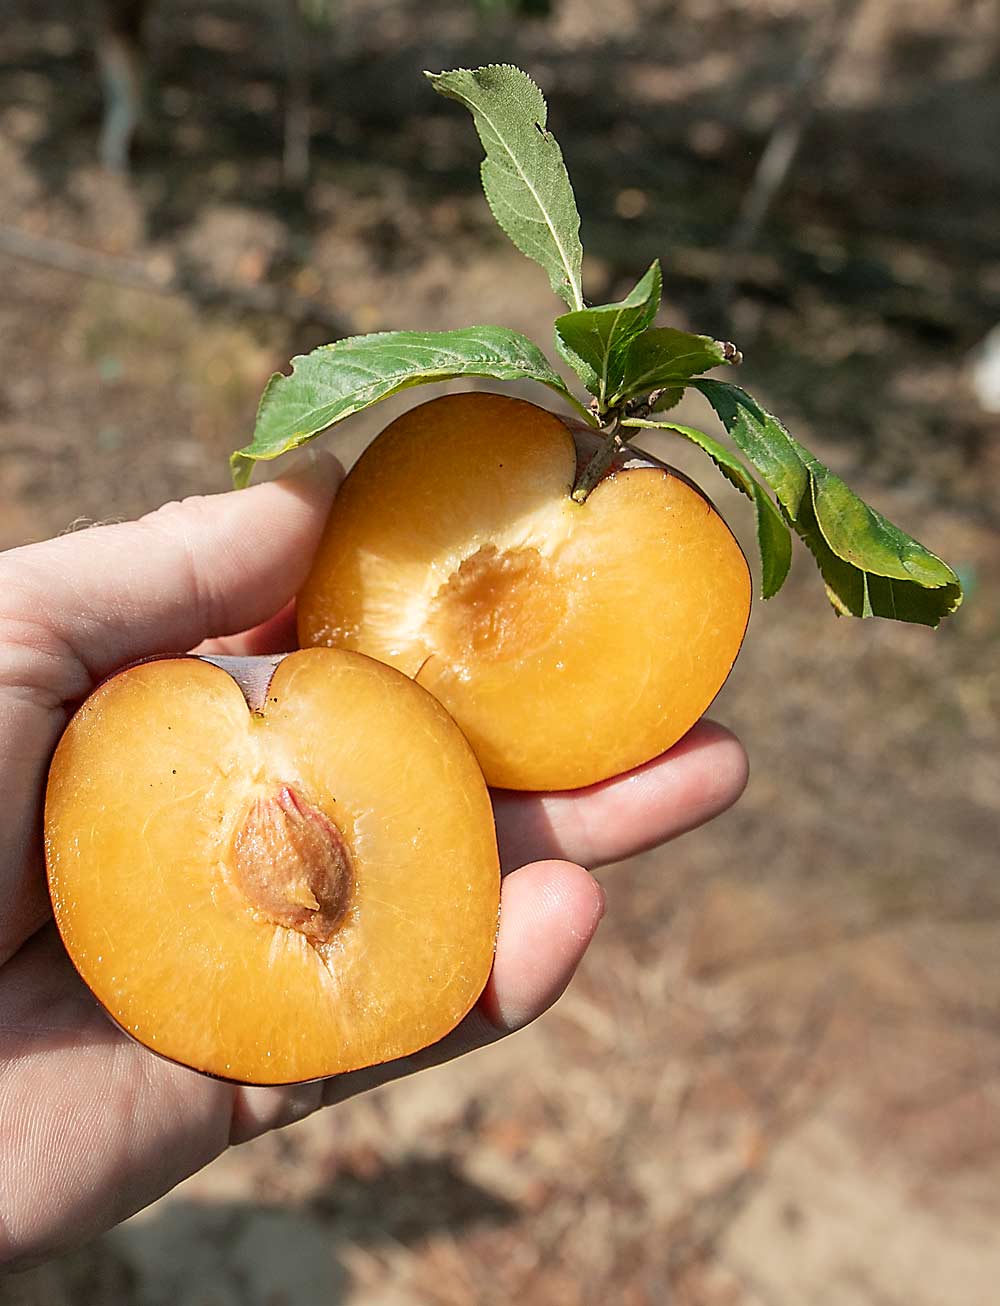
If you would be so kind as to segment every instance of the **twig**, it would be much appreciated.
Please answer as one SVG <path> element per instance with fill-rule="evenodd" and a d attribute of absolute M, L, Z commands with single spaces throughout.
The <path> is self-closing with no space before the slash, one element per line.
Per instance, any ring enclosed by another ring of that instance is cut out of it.
<path fill-rule="evenodd" d="M 274 285 L 245 285 L 225 284 L 209 280 L 188 269 L 161 276 L 140 260 L 110 254 L 53 238 L 30 234 L 15 226 L 0 224 L 0 253 L 73 274 L 159 294 L 187 296 L 201 304 L 244 310 L 282 317 L 296 323 L 309 322 L 324 327 L 333 339 L 351 334 L 350 326 L 324 304 Z"/>
<path fill-rule="evenodd" d="M 310 71 L 301 0 L 284 0 L 283 13 L 283 26 L 286 74 L 286 95 L 284 116 L 283 169 L 285 184 L 291 187 L 303 187 L 308 180 L 310 169 Z"/>
<path fill-rule="evenodd" d="M 814 114 L 820 91 L 839 48 L 841 39 L 863 0 L 832 0 L 823 31 L 804 50 L 793 75 L 784 109 L 777 117 L 748 189 L 744 195 L 728 244 L 720 277 L 713 296 L 713 306 L 721 325 L 725 323 L 743 257 L 754 244 L 768 212 L 796 157 L 805 131 Z"/>
<path fill-rule="evenodd" d="M 104 95 L 104 107 L 98 154 L 104 167 L 116 172 L 127 174 L 134 135 L 140 126 L 146 107 L 146 49 L 145 34 L 148 0 L 105 0 L 95 7 L 100 18 L 96 42 L 96 54 Z"/>

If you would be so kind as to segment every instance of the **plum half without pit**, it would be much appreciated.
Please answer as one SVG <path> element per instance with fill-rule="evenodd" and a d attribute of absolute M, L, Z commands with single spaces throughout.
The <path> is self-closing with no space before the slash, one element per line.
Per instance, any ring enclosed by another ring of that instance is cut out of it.
<path fill-rule="evenodd" d="M 404 413 L 370 444 L 349 474 L 334 504 L 312 570 L 297 601 L 300 644 L 341 646 L 371 655 L 407 673 L 442 702 L 466 734 L 491 785 L 529 791 L 583 787 L 637 766 L 674 745 L 703 714 L 730 673 L 746 631 L 751 601 L 750 569 L 736 539 L 704 493 L 679 473 L 649 457 L 623 450 L 582 504 L 571 496 L 579 470 L 593 455 L 597 440 L 592 430 L 518 398 L 476 391 L 439 397 Z"/>
<path fill-rule="evenodd" d="M 368 448 L 346 479 L 298 603 L 299 643 L 360 650 L 397 668 L 436 695 L 465 732 L 491 785 L 525 790 L 577 789 L 632 769 L 674 745 L 707 709 L 729 674 L 745 637 L 751 602 L 751 574 L 737 540 L 698 485 L 629 444 L 657 431 L 695 446 L 754 507 L 761 598 L 774 598 L 789 575 L 794 532 L 808 546 L 835 612 L 936 626 L 962 603 L 961 581 L 949 565 L 863 501 L 742 387 L 710 373 L 742 365 L 738 346 L 664 322 L 663 272 L 658 258 L 618 301 L 592 304 L 586 299 L 580 213 L 540 87 L 512 64 L 427 74 L 434 90 L 469 110 L 484 153 L 479 172 L 491 213 L 518 250 L 541 266 L 563 306 L 551 325 L 555 352 L 590 394 L 584 403 L 535 340 L 495 322 L 434 331 L 409 328 L 341 338 L 292 359 L 290 372 L 273 374 L 262 393 L 252 440 L 230 458 L 235 486 L 247 485 L 258 462 L 278 458 L 374 405 L 414 386 L 480 380 L 543 386 L 569 418 L 511 396 L 478 391 L 435 398 L 396 418 Z M 709 405 L 726 439 L 691 425 L 679 406 L 689 398 Z"/>

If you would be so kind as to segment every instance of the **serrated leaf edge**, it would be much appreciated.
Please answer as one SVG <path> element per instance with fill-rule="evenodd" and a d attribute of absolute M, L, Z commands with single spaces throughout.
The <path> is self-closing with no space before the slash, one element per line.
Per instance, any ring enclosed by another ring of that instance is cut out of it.
<path fill-rule="evenodd" d="M 609 365 L 618 354 L 634 338 L 648 329 L 654 319 L 662 298 L 662 269 L 658 258 L 654 258 L 649 267 L 638 280 L 633 288 L 622 300 L 607 304 L 588 305 L 557 317 L 553 325 L 554 340 L 557 351 L 563 359 L 578 375 L 588 390 L 597 400 L 602 412 L 613 406 L 616 401 L 607 397 Z M 564 335 L 565 319 L 580 314 L 603 314 L 612 312 L 616 314 L 607 333 L 609 347 L 603 352 L 600 372 L 572 346 Z M 642 327 L 613 346 L 611 342 L 622 315 L 627 311 L 641 308 L 654 302 L 648 319 Z M 652 285 L 649 293 L 637 298 L 637 293 L 645 280 L 652 275 Z"/>
<path fill-rule="evenodd" d="M 252 452 L 256 437 L 229 457 L 234 488 L 244 488 L 249 484 L 255 463 L 262 461 L 271 461 L 299 447 L 325 430 L 408 388 L 466 376 L 496 377 L 495 372 L 456 371 L 448 366 L 422 371 L 417 369 L 408 376 L 400 375 L 398 381 L 382 393 L 371 394 L 380 389 L 386 379 L 384 373 L 375 373 L 370 385 L 362 385 L 346 408 L 328 421 L 315 417 L 289 433 L 279 448 Z M 343 351 L 363 343 L 386 341 L 401 335 L 424 335 L 431 338 L 425 343 L 419 340 L 406 342 L 406 348 L 418 351 L 422 348 L 434 349 L 433 337 L 478 329 L 503 331 L 536 351 L 548 369 L 549 376 L 524 376 L 544 385 L 565 400 L 589 426 L 595 425 L 595 417 L 570 391 L 562 378 L 551 366 L 543 351 L 529 338 L 509 328 L 472 326 L 441 332 L 386 331 L 348 337 L 320 346 L 306 354 L 296 355 L 290 360 L 290 372 L 275 372 L 268 379 L 257 406 L 255 429 L 275 388 L 294 377 L 300 364 L 318 354 Z M 456 361 L 487 365 L 497 362 L 494 355 L 456 354 Z M 337 405 L 325 404 L 311 410 L 314 415 Z M 365 370 L 362 364 L 353 364 L 359 370 Z"/>
<path fill-rule="evenodd" d="M 761 599 L 768 600 L 780 591 L 789 573 L 791 562 L 791 535 L 783 511 L 767 493 L 760 483 L 739 459 L 712 437 L 699 429 L 674 422 L 634 418 L 624 419 L 621 426 L 637 429 L 657 429 L 673 432 L 687 439 L 709 457 L 723 476 L 740 492 L 754 504 L 757 527 L 758 550 L 761 563 Z M 787 549 L 783 547 L 776 569 L 772 570 L 773 557 L 765 556 L 762 521 L 764 512 L 768 514 L 772 522 L 780 525 L 784 532 L 783 542 L 787 539 Z M 719 456 L 713 451 L 713 447 L 719 451 Z"/>
<path fill-rule="evenodd" d="M 547 130 L 547 102 L 541 89 L 526 72 L 513 64 L 488 64 L 479 69 L 458 68 L 435 74 L 425 70 L 425 74 L 438 93 L 463 103 L 473 117 L 478 113 L 488 122 L 496 138 L 501 144 L 523 182 L 532 195 L 550 233 L 566 275 L 565 284 L 571 295 L 566 301 L 572 309 L 578 310 L 585 307 L 582 292 L 582 283 L 576 276 L 574 266 L 537 191 L 506 142 L 493 120 L 478 106 L 474 108 L 469 102 L 451 92 L 439 89 L 438 81 L 445 76 L 457 73 L 466 73 L 470 76 L 483 69 L 515 72 L 526 78 L 538 92 L 543 104 L 544 118 L 538 125 L 545 135 L 555 143 L 562 159 L 561 148 L 552 133 Z M 505 230 L 497 215 L 484 184 L 484 194 L 491 212 L 501 229 Z"/>

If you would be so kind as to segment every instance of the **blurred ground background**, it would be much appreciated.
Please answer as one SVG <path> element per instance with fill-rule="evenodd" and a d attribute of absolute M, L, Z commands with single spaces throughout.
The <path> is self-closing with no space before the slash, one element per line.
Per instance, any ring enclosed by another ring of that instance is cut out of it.
<path fill-rule="evenodd" d="M 477 188 L 478 145 L 466 116 L 424 87 L 419 71 L 506 58 L 542 81 L 581 203 L 590 299 L 614 297 L 659 253 L 666 268 L 665 321 L 729 334 L 747 354 L 742 380 L 871 501 L 959 567 L 971 590 L 963 611 L 939 632 L 833 619 L 809 561 L 800 555 L 785 593 L 755 612 L 744 654 L 713 713 L 742 733 L 753 763 L 751 786 L 734 812 L 669 848 L 603 872 L 610 911 L 576 985 L 544 1022 L 501 1046 L 234 1152 L 101 1242 L 0 1285 L 2 1306 L 298 1306 L 520 1304 L 524 1306 L 993 1306 L 1000 1292 L 1000 883 L 996 874 L 999 795 L 998 425 L 972 389 L 970 353 L 1000 318 L 1000 37 L 995 0 L 860 0 L 839 32 L 833 57 L 809 75 L 813 111 L 792 169 L 745 258 L 727 264 L 725 250 L 761 153 L 830 9 L 818 0 L 557 0 L 550 20 L 525 23 L 457 1 L 339 0 L 332 26 L 311 36 L 313 157 L 309 184 L 289 188 L 281 175 L 282 59 L 268 0 L 160 0 L 151 22 L 153 113 L 127 180 L 97 166 L 100 96 L 87 25 L 66 0 L 3 0 L 0 9 L 0 239 L 60 240 L 111 257 L 146 289 L 0 252 L 0 546 L 17 545 L 83 522 L 135 515 L 169 497 L 225 487 L 229 449 L 246 441 L 265 376 L 334 331 L 502 321 L 547 341 L 555 305 L 544 280 L 495 230 Z M 702 480 L 750 545 L 748 512 L 709 467 L 679 450 L 673 459 Z M 400 404 L 350 423 L 333 442 L 348 460 Z M 727 314 L 719 311 L 718 286 L 735 282 Z"/>

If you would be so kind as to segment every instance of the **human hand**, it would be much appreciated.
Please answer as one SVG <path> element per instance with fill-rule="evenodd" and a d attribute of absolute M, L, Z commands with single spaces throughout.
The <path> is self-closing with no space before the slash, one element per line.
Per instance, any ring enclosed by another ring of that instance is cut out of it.
<path fill-rule="evenodd" d="M 106 675 L 139 658 L 190 649 L 230 653 L 276 652 L 295 646 L 292 597 L 304 579 L 340 474 L 335 461 L 322 454 L 298 474 L 242 492 L 169 504 L 138 522 L 100 527 L 11 551 L 0 558 L 0 787 L 5 813 L 0 845 L 0 1264 L 27 1264 L 91 1237 L 146 1205 L 233 1144 L 303 1117 L 320 1107 L 494 1041 L 538 1017 L 563 992 L 595 931 L 605 906 L 601 889 L 586 869 L 665 841 L 713 817 L 736 800 L 746 780 L 746 758 L 738 742 L 721 728 L 704 721 L 666 755 L 630 774 L 577 793 L 552 795 L 496 793 L 494 803 L 504 871 L 499 932 L 493 976 L 475 1009 L 449 1037 L 414 1057 L 323 1081 L 286 1087 L 244 1087 L 214 1080 L 161 1059 L 131 1040 L 108 1020 L 69 962 L 50 919 L 41 836 L 43 796 L 49 759 L 71 712 Z"/>

